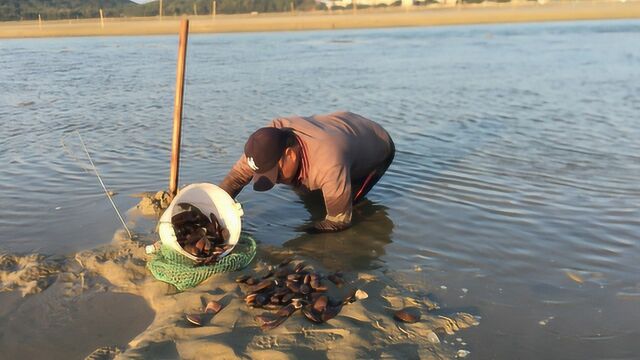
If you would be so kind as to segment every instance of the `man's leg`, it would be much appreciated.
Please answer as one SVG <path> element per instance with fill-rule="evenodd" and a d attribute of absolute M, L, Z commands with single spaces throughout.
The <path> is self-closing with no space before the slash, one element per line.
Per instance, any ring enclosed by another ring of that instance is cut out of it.
<path fill-rule="evenodd" d="M 362 200 L 365 196 L 377 183 L 384 174 L 391 164 L 395 156 L 395 147 L 392 141 L 391 143 L 391 153 L 380 166 L 371 172 L 366 178 L 356 181 L 352 184 L 353 198 L 353 202 L 354 204 Z"/>

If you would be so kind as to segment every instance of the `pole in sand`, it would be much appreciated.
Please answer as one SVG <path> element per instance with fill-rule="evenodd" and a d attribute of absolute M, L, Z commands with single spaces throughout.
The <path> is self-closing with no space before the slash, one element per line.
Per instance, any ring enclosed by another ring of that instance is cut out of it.
<path fill-rule="evenodd" d="M 99 10 L 100 18 L 101 28 L 104 29 L 104 21 L 103 10 L 101 7 Z"/>
<path fill-rule="evenodd" d="M 42 30 L 42 19 L 40 14 L 38 14 L 38 20 L 39 30 Z"/>
<path fill-rule="evenodd" d="M 159 19 L 162 20 L 163 12 L 163 0 L 159 0 Z"/>
<path fill-rule="evenodd" d="M 189 19 L 183 19 L 180 25 L 179 46 L 176 77 L 176 87 L 174 107 L 173 122 L 172 147 L 169 192 L 171 196 L 177 195 L 179 170 L 181 133 L 182 111 L 184 89 L 185 62 L 189 27 Z"/>
<path fill-rule="evenodd" d="M 213 0 L 212 3 L 212 17 L 215 18 L 216 14 L 216 0 Z"/>

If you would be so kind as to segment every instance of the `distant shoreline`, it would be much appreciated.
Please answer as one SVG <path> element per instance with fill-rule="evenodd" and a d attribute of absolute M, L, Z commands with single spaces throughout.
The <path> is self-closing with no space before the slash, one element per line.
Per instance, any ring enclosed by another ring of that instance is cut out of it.
<path fill-rule="evenodd" d="M 586 20 L 625 19 L 640 19 L 640 1 L 616 2 L 580 2 L 541 4 L 484 4 L 449 7 L 438 6 L 416 7 L 411 9 L 395 8 L 360 9 L 355 13 L 351 10 L 334 11 L 330 13 L 326 11 L 290 13 L 277 13 L 226 15 L 212 15 L 190 16 L 190 33 L 215 33 L 281 31 L 401 27 L 476 24 Z M 64 37 L 79 36 L 109 36 L 177 34 L 180 17 L 165 17 L 161 21 L 158 17 L 136 18 L 106 18 L 102 27 L 100 19 L 61 20 L 49 21 L 17 21 L 0 23 L 0 38 Z"/>

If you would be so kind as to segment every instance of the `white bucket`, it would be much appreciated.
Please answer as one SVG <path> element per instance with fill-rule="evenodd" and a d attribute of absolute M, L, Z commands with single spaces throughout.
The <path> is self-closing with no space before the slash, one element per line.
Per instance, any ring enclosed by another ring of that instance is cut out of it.
<path fill-rule="evenodd" d="M 241 231 L 241 218 L 243 211 L 240 204 L 238 203 L 222 189 L 215 185 L 207 183 L 200 183 L 198 184 L 192 184 L 180 190 L 169 206 L 160 218 L 158 229 L 159 234 L 162 244 L 167 245 L 179 253 L 195 261 L 199 260 L 199 258 L 190 254 L 182 248 L 178 242 L 171 220 L 173 216 L 183 210 L 176 206 L 178 203 L 188 203 L 198 208 L 206 215 L 213 213 L 216 217 L 222 227 L 228 229 L 230 236 L 226 244 L 230 244 L 235 246 L 239 239 Z M 224 252 L 220 258 L 225 256 L 234 249 L 232 248 Z"/>

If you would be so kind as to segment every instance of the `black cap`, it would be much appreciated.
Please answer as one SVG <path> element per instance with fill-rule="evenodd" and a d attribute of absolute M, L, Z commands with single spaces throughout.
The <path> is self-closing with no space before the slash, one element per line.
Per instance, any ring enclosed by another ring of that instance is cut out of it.
<path fill-rule="evenodd" d="M 258 130 L 251 135 L 245 144 L 244 151 L 249 166 L 255 173 L 253 178 L 254 190 L 259 191 L 266 191 L 270 189 L 275 185 L 278 175 L 278 162 L 282 156 L 286 147 L 287 134 L 285 131 L 271 127 L 266 127 Z"/>

